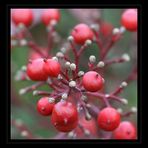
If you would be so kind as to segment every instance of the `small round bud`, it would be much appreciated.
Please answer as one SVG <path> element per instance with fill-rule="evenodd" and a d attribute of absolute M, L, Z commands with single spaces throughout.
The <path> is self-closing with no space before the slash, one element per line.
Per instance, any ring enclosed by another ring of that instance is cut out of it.
<path fill-rule="evenodd" d="M 23 23 L 19 23 L 18 26 L 19 29 L 21 30 L 25 28 L 25 25 Z"/>
<path fill-rule="evenodd" d="M 94 31 L 98 31 L 100 27 L 99 26 L 98 24 L 93 24 L 89 26 L 91 27 L 90 28 L 94 30 Z"/>
<path fill-rule="evenodd" d="M 105 63 L 102 61 L 100 61 L 97 65 L 97 67 L 101 68 L 105 66 Z"/>
<path fill-rule="evenodd" d="M 20 42 L 21 47 L 22 46 L 26 46 L 27 44 L 27 40 L 25 39 L 21 39 Z"/>
<path fill-rule="evenodd" d="M 34 91 L 33 92 L 33 96 L 36 96 L 38 93 L 38 91 L 36 90 Z"/>
<path fill-rule="evenodd" d="M 126 28 L 122 26 L 120 28 L 120 32 L 121 34 L 125 32 L 126 30 Z"/>
<path fill-rule="evenodd" d="M 88 99 L 87 96 L 83 95 L 82 94 L 81 98 L 85 103 Z"/>
<path fill-rule="evenodd" d="M 76 69 L 76 65 L 73 63 L 70 64 L 70 69 L 74 71 Z"/>
<path fill-rule="evenodd" d="M 92 119 L 91 115 L 87 112 L 85 118 L 87 120 L 91 120 Z"/>
<path fill-rule="evenodd" d="M 60 73 L 57 78 L 58 78 L 58 80 L 64 79 L 63 78 Z"/>
<path fill-rule="evenodd" d="M 29 135 L 28 131 L 24 130 L 21 132 L 21 136 L 24 137 L 25 137 Z"/>
<path fill-rule="evenodd" d="M 26 93 L 26 89 L 20 89 L 19 94 L 22 95 Z"/>
<path fill-rule="evenodd" d="M 117 109 L 117 110 L 120 114 L 123 113 L 123 110 L 120 108 Z"/>
<path fill-rule="evenodd" d="M 72 132 L 69 132 L 68 135 L 69 138 L 73 138 L 74 134 L 73 130 Z"/>
<path fill-rule="evenodd" d="M 66 68 L 69 68 L 71 63 L 70 62 L 66 62 L 65 65 Z"/>
<path fill-rule="evenodd" d="M 64 57 L 64 54 L 61 52 L 57 52 L 56 57 L 60 58 Z"/>
<path fill-rule="evenodd" d="M 90 63 L 95 63 L 96 61 L 96 57 L 93 55 L 92 54 L 89 58 Z"/>
<path fill-rule="evenodd" d="M 90 135 L 90 131 L 86 129 L 84 129 L 84 133 L 87 137 L 88 136 Z"/>
<path fill-rule="evenodd" d="M 121 98 L 122 103 L 126 105 L 127 103 L 128 105 L 128 100 L 123 98 L 122 100 Z"/>
<path fill-rule="evenodd" d="M 79 78 L 80 77 L 84 75 L 84 71 L 79 71 L 78 74 Z"/>
<path fill-rule="evenodd" d="M 21 67 L 21 70 L 26 71 L 27 67 L 25 65 Z"/>
<path fill-rule="evenodd" d="M 111 96 L 108 94 L 105 95 L 106 99 L 107 98 Z"/>
<path fill-rule="evenodd" d="M 56 57 L 52 57 L 53 60 L 58 61 L 58 58 Z"/>
<path fill-rule="evenodd" d="M 90 104 L 86 104 L 86 107 L 91 108 L 91 105 Z"/>
<path fill-rule="evenodd" d="M 50 23 L 51 26 L 56 26 L 57 25 L 57 21 L 55 20 L 51 20 Z"/>
<path fill-rule="evenodd" d="M 114 36 L 115 35 L 116 35 L 120 33 L 120 32 L 119 28 L 114 28 L 112 32 Z"/>
<path fill-rule="evenodd" d="M 124 60 L 128 62 L 129 60 L 130 62 L 130 56 L 127 54 L 123 54 L 122 57 Z"/>
<path fill-rule="evenodd" d="M 126 87 L 128 85 L 127 82 L 125 82 L 125 81 L 121 83 L 121 87 Z"/>
<path fill-rule="evenodd" d="M 66 53 L 66 48 L 62 47 L 64 48 L 62 48 L 59 50 L 63 53 Z"/>
<path fill-rule="evenodd" d="M 71 42 L 74 40 L 73 36 L 70 36 L 66 39 Z"/>
<path fill-rule="evenodd" d="M 48 76 L 47 82 L 48 84 L 52 84 L 51 78 L 49 77 Z"/>
<path fill-rule="evenodd" d="M 74 81 L 70 81 L 69 84 L 70 87 L 75 87 L 76 86 L 76 82 Z"/>
<path fill-rule="evenodd" d="M 137 111 L 137 108 L 135 107 L 131 107 L 131 111 L 134 113 L 138 112 Z"/>
<path fill-rule="evenodd" d="M 48 99 L 49 103 L 54 103 L 55 101 L 55 99 L 51 97 L 49 98 Z"/>
<path fill-rule="evenodd" d="M 62 95 L 62 99 L 65 100 L 67 99 L 68 95 L 67 93 L 63 93 Z"/>
<path fill-rule="evenodd" d="M 88 46 L 92 44 L 92 41 L 90 40 L 86 40 L 85 42 L 85 46 Z"/>

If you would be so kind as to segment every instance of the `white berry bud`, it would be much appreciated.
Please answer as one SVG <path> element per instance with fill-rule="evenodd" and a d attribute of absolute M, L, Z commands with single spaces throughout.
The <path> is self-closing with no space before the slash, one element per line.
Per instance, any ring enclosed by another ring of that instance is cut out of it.
<path fill-rule="evenodd" d="M 56 57 L 60 58 L 64 57 L 64 54 L 61 52 L 57 52 Z"/>
<path fill-rule="evenodd" d="M 53 60 L 58 61 L 58 58 L 56 57 L 52 57 Z"/>
<path fill-rule="evenodd" d="M 83 95 L 82 94 L 81 98 L 83 101 L 87 101 L 88 100 L 87 96 Z"/>
<path fill-rule="evenodd" d="M 63 93 L 62 95 L 62 99 L 65 100 L 67 99 L 68 95 L 67 93 Z"/>
<path fill-rule="evenodd" d="M 119 28 L 114 28 L 112 32 L 114 36 L 115 35 L 116 35 L 120 33 L 120 32 Z"/>
<path fill-rule="evenodd" d="M 66 62 L 65 65 L 66 68 L 69 68 L 71 63 L 70 62 Z"/>
<path fill-rule="evenodd" d="M 70 64 L 70 69 L 74 71 L 76 69 L 76 65 L 73 63 Z"/>
<path fill-rule="evenodd" d="M 76 82 L 74 81 L 70 81 L 69 84 L 70 87 L 75 87 L 76 86 Z"/>
<path fill-rule="evenodd" d="M 54 103 L 55 101 L 56 100 L 52 97 L 50 98 L 48 98 L 49 103 Z"/>
<path fill-rule="evenodd" d="M 23 137 L 27 137 L 29 135 L 28 131 L 24 130 L 21 132 L 21 136 Z"/>
<path fill-rule="evenodd" d="M 92 44 L 92 41 L 90 40 L 86 40 L 85 42 L 85 46 L 88 46 Z"/>
<path fill-rule="evenodd" d="M 89 27 L 95 31 L 98 31 L 100 27 L 99 26 L 98 24 L 93 24 Z"/>
<path fill-rule="evenodd" d="M 52 84 L 51 78 L 49 77 L 48 76 L 47 82 L 48 84 Z"/>
<path fill-rule="evenodd" d="M 92 119 L 91 115 L 87 112 L 85 118 L 87 120 L 91 120 Z"/>
<path fill-rule="evenodd" d="M 106 99 L 107 98 L 111 96 L 108 94 L 105 95 Z"/>
<path fill-rule="evenodd" d="M 26 89 L 20 89 L 19 94 L 22 95 L 26 93 Z"/>
<path fill-rule="evenodd" d="M 138 112 L 137 111 L 137 108 L 135 107 L 131 107 L 131 111 L 134 113 Z"/>
<path fill-rule="evenodd" d="M 64 47 L 59 50 L 63 53 L 67 52 L 66 51 L 66 47 L 65 49 Z"/>
<path fill-rule="evenodd" d="M 79 71 L 78 74 L 79 78 L 80 77 L 84 75 L 84 71 Z"/>
<path fill-rule="evenodd" d="M 36 90 L 34 91 L 33 92 L 33 96 L 37 95 L 38 93 L 38 91 Z"/>
<path fill-rule="evenodd" d="M 51 26 L 53 26 L 57 25 L 57 21 L 55 20 L 51 20 L 50 23 Z"/>
<path fill-rule="evenodd" d="M 18 26 L 18 27 L 20 30 L 25 28 L 25 25 L 23 23 L 19 23 Z"/>
<path fill-rule="evenodd" d="M 102 61 L 100 61 L 97 65 L 97 67 L 101 68 L 105 66 L 105 63 Z"/>
<path fill-rule="evenodd" d="M 125 82 L 122 82 L 120 87 L 122 87 L 122 88 L 127 86 L 128 85 L 127 82 L 123 81 Z"/>
<path fill-rule="evenodd" d="M 130 61 L 130 58 L 129 54 L 126 54 L 126 53 L 122 55 L 122 57 L 125 61 L 129 62 L 127 61 Z"/>
<path fill-rule="evenodd" d="M 92 54 L 89 58 L 90 63 L 95 63 L 96 61 L 96 57 L 93 55 Z"/>
<path fill-rule="evenodd" d="M 126 28 L 122 26 L 120 28 L 120 33 L 124 33 L 126 30 Z"/>
<path fill-rule="evenodd" d="M 27 67 L 25 65 L 21 67 L 21 70 L 26 71 Z"/>
<path fill-rule="evenodd" d="M 86 129 L 84 129 L 84 134 L 88 136 L 90 135 L 90 131 Z"/>
<path fill-rule="evenodd" d="M 22 46 L 26 46 L 27 44 L 27 40 L 25 39 L 21 39 L 20 42 L 21 47 Z"/>
<path fill-rule="evenodd" d="M 127 103 L 128 105 L 128 100 L 123 98 L 122 100 L 121 98 L 122 103 L 126 105 Z"/>
<path fill-rule="evenodd" d="M 64 79 L 63 78 L 60 73 L 57 78 L 58 78 L 58 80 Z"/>
<path fill-rule="evenodd" d="M 73 130 L 72 132 L 69 132 L 68 135 L 69 138 L 73 138 L 74 134 Z"/>
<path fill-rule="evenodd" d="M 66 39 L 71 42 L 74 40 L 73 36 L 70 36 Z"/>
<path fill-rule="evenodd" d="M 120 108 L 117 109 L 117 110 L 120 114 L 123 113 L 123 110 Z"/>

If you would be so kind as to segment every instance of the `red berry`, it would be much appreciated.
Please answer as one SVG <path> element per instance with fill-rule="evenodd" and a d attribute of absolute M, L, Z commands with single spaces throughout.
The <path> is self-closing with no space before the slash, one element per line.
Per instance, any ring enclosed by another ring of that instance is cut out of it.
<path fill-rule="evenodd" d="M 114 130 L 119 126 L 120 122 L 120 115 L 117 110 L 111 107 L 107 107 L 103 109 L 103 111 L 102 109 L 98 115 L 98 124 L 100 128 L 106 131 L 112 131 Z"/>
<path fill-rule="evenodd" d="M 14 9 L 12 12 L 12 21 L 13 21 L 15 25 L 17 25 L 21 23 L 28 27 L 29 26 L 30 26 L 33 20 L 33 13 L 31 9 Z"/>
<path fill-rule="evenodd" d="M 95 120 L 93 118 L 90 120 L 89 121 L 85 119 L 84 115 L 83 117 L 80 118 L 79 122 L 83 127 L 85 129 L 89 131 L 91 136 L 95 137 L 97 134 L 97 128 Z M 76 131 L 77 135 L 79 138 L 83 138 L 84 136 L 84 135 L 83 131 L 79 128 L 77 128 Z"/>
<path fill-rule="evenodd" d="M 135 127 L 131 122 L 127 121 L 123 121 L 123 123 L 122 121 L 116 130 L 115 130 L 113 134 L 115 139 L 136 139 L 136 128 Z"/>
<path fill-rule="evenodd" d="M 41 58 L 33 60 L 27 65 L 27 74 L 31 80 L 38 81 L 45 81 L 48 77 L 48 76 L 43 70 L 44 60 Z"/>
<path fill-rule="evenodd" d="M 127 30 L 132 31 L 137 31 L 137 9 L 128 9 L 124 11 L 121 18 L 121 23 Z"/>
<path fill-rule="evenodd" d="M 74 129 L 75 128 L 76 128 L 78 121 L 78 113 L 76 108 L 72 103 L 64 101 L 60 101 L 62 102 L 59 102 L 54 106 L 51 118 L 52 123 L 55 127 L 58 130 L 62 132 L 68 132 Z"/>
<path fill-rule="evenodd" d="M 94 35 L 91 29 L 85 24 L 79 24 L 77 25 L 76 25 L 72 31 L 71 35 L 73 36 L 74 40 L 77 44 L 84 44 L 86 40 L 89 40 L 87 39 L 92 40 Z"/>
<path fill-rule="evenodd" d="M 57 77 L 59 75 L 60 71 L 60 66 L 59 62 L 55 61 L 57 60 L 50 59 L 46 59 L 48 60 L 44 60 L 44 64 L 43 68 L 44 72 L 48 74 L 49 76 L 53 77 Z"/>
<path fill-rule="evenodd" d="M 57 23 L 60 19 L 60 13 L 58 9 L 47 9 L 45 10 L 44 10 L 41 18 L 43 22 L 46 26 L 50 24 L 49 23 L 53 20 L 57 21 Z"/>
<path fill-rule="evenodd" d="M 103 36 L 107 37 L 108 36 L 112 33 L 113 27 L 113 25 L 107 22 L 103 22 L 100 27 L 100 32 L 101 32 Z"/>
<path fill-rule="evenodd" d="M 37 103 L 37 109 L 40 114 L 46 116 L 51 115 L 54 105 L 54 103 L 50 103 L 48 100 L 48 97 L 44 97 L 40 99 Z"/>
<path fill-rule="evenodd" d="M 82 83 L 85 89 L 92 92 L 95 92 L 99 90 L 103 87 L 103 79 L 97 72 L 93 71 L 88 71 L 90 72 L 85 73 L 82 80 Z"/>

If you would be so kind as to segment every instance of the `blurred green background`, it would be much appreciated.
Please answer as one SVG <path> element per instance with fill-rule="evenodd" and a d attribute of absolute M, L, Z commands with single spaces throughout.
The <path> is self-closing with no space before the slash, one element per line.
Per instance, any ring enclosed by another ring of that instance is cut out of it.
<path fill-rule="evenodd" d="M 33 96 L 31 92 L 20 96 L 18 93 L 20 89 L 33 84 L 33 82 L 27 81 L 14 81 L 14 77 L 16 73 L 22 66 L 27 64 L 28 60 L 29 49 L 26 47 L 19 47 L 11 49 L 11 119 L 21 119 L 22 121 L 29 129 L 33 134 L 39 137 L 46 138 L 51 138 L 58 133 L 53 127 L 50 123 L 50 117 L 44 117 L 38 114 L 36 107 L 36 102 L 41 97 Z M 106 92 L 111 92 L 117 86 L 127 77 L 136 61 L 136 57 L 135 56 L 137 52 L 137 44 L 133 39 L 136 34 L 126 31 L 123 36 L 121 40 L 112 48 L 108 55 L 109 58 L 115 57 L 124 53 L 128 53 L 131 57 L 131 61 L 119 64 L 115 64 L 107 68 L 105 75 L 105 80 Z M 80 22 L 77 18 L 72 15 L 69 11 L 65 9 L 61 9 L 61 19 L 57 26 L 57 31 L 62 38 L 66 40 L 69 35 L 71 30 L 74 26 Z M 128 99 L 129 103 L 127 107 L 118 103 L 118 102 L 114 105 L 124 108 L 124 112 L 133 106 L 137 106 L 137 82 L 135 81 L 131 83 L 127 87 L 121 94 L 121 96 Z M 101 12 L 101 18 L 110 23 L 115 27 L 120 27 L 120 19 L 123 9 L 102 9 Z M 47 46 L 47 35 L 45 27 L 43 24 L 40 23 L 31 28 L 33 36 L 39 45 L 43 46 Z M 81 59 L 81 62 L 86 63 L 90 55 L 98 55 L 98 47 L 94 44 L 87 48 Z M 11 126 L 11 139 L 22 139 L 25 138 L 21 136 L 19 131 L 13 126 Z M 128 119 L 136 123 L 137 118 L 136 115 L 133 115 Z M 58 44 L 54 46 L 53 53 L 56 53 L 60 48 Z M 39 90 L 48 90 L 50 89 L 46 86 L 39 88 Z M 81 70 L 87 71 L 86 70 L 81 64 Z"/>

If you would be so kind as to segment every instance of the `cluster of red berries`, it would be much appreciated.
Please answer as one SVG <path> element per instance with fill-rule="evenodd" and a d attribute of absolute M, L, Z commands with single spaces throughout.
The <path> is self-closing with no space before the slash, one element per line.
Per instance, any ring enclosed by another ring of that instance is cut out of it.
<path fill-rule="evenodd" d="M 91 130 L 95 136 L 97 127 L 95 125 L 95 120 L 88 121 L 84 119 L 79 118 L 79 116 L 76 105 L 68 101 L 62 99 L 57 102 L 48 97 L 42 97 L 37 103 L 37 109 L 40 114 L 44 116 L 51 116 L 51 121 L 57 130 L 63 132 L 69 132 L 77 127 L 79 120 L 85 128 Z M 97 124 L 99 128 L 105 131 L 112 131 L 115 139 L 135 139 L 137 134 L 135 126 L 131 123 L 127 121 L 121 121 L 121 117 L 119 112 L 115 108 L 111 107 L 104 107 L 98 114 L 97 120 Z M 60 73 L 62 68 L 59 62 L 55 59 L 37 58 L 38 59 L 33 59 L 29 61 L 26 72 L 29 78 L 34 81 L 45 81 L 49 78 L 57 78 Z M 82 78 L 81 83 L 82 81 L 82 86 L 86 91 L 93 92 L 97 92 L 103 88 L 104 80 L 100 74 L 93 70 L 85 73 Z M 77 24 L 73 29 L 71 33 L 75 43 L 80 45 L 84 45 L 87 40 L 94 40 L 94 34 L 91 28 L 85 24 Z M 17 25 L 22 23 L 26 26 L 30 26 L 33 21 L 33 14 L 32 10 L 28 9 L 15 9 L 12 14 L 12 18 L 13 22 Z M 122 13 L 121 21 L 122 25 L 129 31 L 137 31 L 137 9 L 129 9 Z M 60 20 L 60 15 L 59 10 L 55 9 L 47 9 L 42 13 L 41 20 L 47 27 L 53 20 L 57 22 Z M 103 28 L 101 29 L 103 34 L 107 35 L 112 29 L 111 25 L 108 31 Z M 81 135 L 82 133 L 80 131 L 76 131 Z"/>

